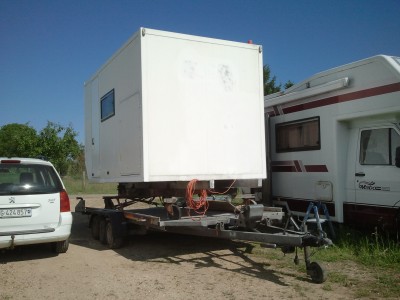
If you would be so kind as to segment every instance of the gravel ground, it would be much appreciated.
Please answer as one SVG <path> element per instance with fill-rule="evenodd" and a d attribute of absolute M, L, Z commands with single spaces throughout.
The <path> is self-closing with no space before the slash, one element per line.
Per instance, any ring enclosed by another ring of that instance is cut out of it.
<path fill-rule="evenodd" d="M 248 244 L 244 243 L 178 235 L 158 233 L 132 237 L 122 249 L 111 250 L 91 238 L 87 216 L 74 212 L 74 221 L 68 253 L 57 255 L 52 254 L 48 245 L 36 245 L 16 248 L 15 250 L 0 252 L 0 299 L 154 299 L 204 299 L 208 298 L 221 299 L 352 299 L 351 293 L 348 289 L 341 287 L 330 289 L 323 285 L 315 284 L 297 268 L 279 260 L 247 253 Z M 101 197 L 86 196 L 87 206 L 101 206 Z M 75 207 L 77 200 L 71 195 L 71 209 Z M 279 249 L 273 250 L 274 256 L 283 256 Z"/>

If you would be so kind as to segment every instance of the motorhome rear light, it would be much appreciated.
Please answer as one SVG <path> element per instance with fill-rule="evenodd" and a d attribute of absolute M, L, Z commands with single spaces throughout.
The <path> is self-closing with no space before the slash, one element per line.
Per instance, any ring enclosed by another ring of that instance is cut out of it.
<path fill-rule="evenodd" d="M 63 189 L 60 193 L 60 212 L 69 212 L 70 210 L 70 202 L 69 197 L 66 191 L 64 190 Z"/>
<path fill-rule="evenodd" d="M 1 163 L 13 163 L 18 164 L 22 162 L 19 160 L 1 160 Z"/>

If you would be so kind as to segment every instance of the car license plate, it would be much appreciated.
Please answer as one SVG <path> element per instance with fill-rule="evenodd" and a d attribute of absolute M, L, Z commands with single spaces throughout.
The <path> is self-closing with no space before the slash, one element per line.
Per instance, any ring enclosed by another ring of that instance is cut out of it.
<path fill-rule="evenodd" d="M 27 217 L 31 217 L 32 215 L 32 209 L 30 208 L 14 208 L 12 209 L 0 209 L 0 218 L 12 218 Z"/>

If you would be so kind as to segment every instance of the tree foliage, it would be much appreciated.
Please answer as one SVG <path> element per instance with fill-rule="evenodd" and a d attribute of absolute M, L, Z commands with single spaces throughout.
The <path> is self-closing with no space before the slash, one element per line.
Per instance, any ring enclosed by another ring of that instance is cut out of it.
<path fill-rule="evenodd" d="M 65 175 L 71 162 L 79 155 L 80 149 L 79 145 L 75 138 L 76 138 L 77 134 L 71 126 L 64 127 L 58 124 L 52 122 L 48 122 L 47 126 L 40 131 L 39 135 L 40 148 L 41 154 L 49 159 L 55 166 L 60 173 L 60 174 Z"/>
<path fill-rule="evenodd" d="M 263 70 L 263 79 L 264 91 L 264 95 L 268 95 L 271 94 L 281 91 L 282 84 L 277 84 L 276 80 L 276 76 L 272 76 L 271 73 L 270 67 L 268 65 L 264 65 Z M 284 89 L 288 89 L 290 87 L 294 85 L 294 83 L 289 80 L 288 82 L 284 84 Z"/>
<path fill-rule="evenodd" d="M 50 160 L 54 165 L 61 175 L 66 175 L 70 167 L 82 152 L 82 148 L 76 140 L 77 134 L 71 126 L 65 127 L 49 121 L 46 126 L 38 134 L 35 129 L 27 124 L 16 124 L 16 123 L 5 125 L 0 128 L 0 156 L 11 157 L 29 157 L 33 158 L 42 156 Z"/>
<path fill-rule="evenodd" d="M 28 156 L 33 157 L 39 155 L 38 148 L 39 143 L 38 138 L 36 131 L 33 127 L 29 126 L 28 123 L 24 124 L 11 123 L 3 126 L 0 129 L 0 156 L 7 157 L 24 157 Z"/>

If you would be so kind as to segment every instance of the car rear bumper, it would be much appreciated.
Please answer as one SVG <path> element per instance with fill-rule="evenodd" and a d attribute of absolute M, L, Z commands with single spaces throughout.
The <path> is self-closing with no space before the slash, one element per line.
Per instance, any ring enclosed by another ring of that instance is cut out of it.
<path fill-rule="evenodd" d="M 72 213 L 60 213 L 60 220 L 58 224 L 55 228 L 51 227 L 46 228 L 34 229 L 13 230 L 7 231 L 0 231 L 0 249 L 5 248 L 12 248 L 16 246 L 25 245 L 54 242 L 63 241 L 68 239 L 71 233 L 72 219 Z"/>

